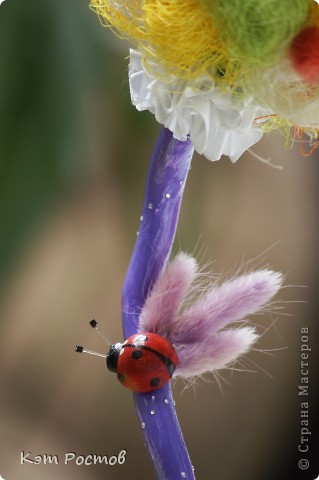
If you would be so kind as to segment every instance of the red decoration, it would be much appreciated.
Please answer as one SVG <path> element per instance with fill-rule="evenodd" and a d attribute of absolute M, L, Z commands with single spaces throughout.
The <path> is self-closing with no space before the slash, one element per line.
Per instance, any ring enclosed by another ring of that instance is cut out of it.
<path fill-rule="evenodd" d="M 319 27 L 315 26 L 311 26 L 306 28 L 293 39 L 290 48 L 291 60 L 296 71 L 305 82 L 311 83 L 319 83 Z"/>

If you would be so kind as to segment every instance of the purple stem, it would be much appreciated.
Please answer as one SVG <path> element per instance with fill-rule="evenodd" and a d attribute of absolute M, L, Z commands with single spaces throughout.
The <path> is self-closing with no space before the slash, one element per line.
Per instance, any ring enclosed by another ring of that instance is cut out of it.
<path fill-rule="evenodd" d="M 138 331 L 139 315 L 148 293 L 168 259 L 174 239 L 183 192 L 194 149 L 190 141 L 182 142 L 175 139 L 169 130 L 163 129 L 159 136 L 149 168 L 145 191 L 143 209 L 139 233 L 125 280 L 122 293 L 122 316 L 124 337 L 127 338 Z M 134 400 L 143 434 L 157 472 L 158 479 L 162 480 L 195 479 L 193 470 L 176 414 L 171 389 L 170 382 L 162 388 L 150 393 L 134 393 Z"/>

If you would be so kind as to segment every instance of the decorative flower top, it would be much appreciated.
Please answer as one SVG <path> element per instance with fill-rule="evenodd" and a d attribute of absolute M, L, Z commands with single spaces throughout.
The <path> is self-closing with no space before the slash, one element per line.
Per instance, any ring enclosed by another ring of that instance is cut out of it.
<path fill-rule="evenodd" d="M 189 135 L 196 150 L 211 160 L 218 160 L 223 153 L 229 156 L 235 162 L 244 151 L 259 140 L 264 132 L 276 129 L 292 132 L 292 138 L 304 132 L 309 136 L 311 145 L 317 146 L 319 134 L 319 6 L 315 0 L 241 0 L 120 0 L 91 0 L 91 6 L 96 10 L 104 24 L 114 29 L 122 37 L 130 39 L 136 48 L 131 53 L 129 76 L 132 101 L 138 110 L 150 110 L 159 122 L 171 130 L 177 140 L 185 140 Z"/>
<path fill-rule="evenodd" d="M 222 154 L 228 155 L 232 161 L 236 161 L 243 152 L 262 137 L 262 131 L 254 120 L 264 114 L 260 107 L 254 105 L 251 99 L 247 99 L 244 106 L 241 101 L 237 103 L 230 95 L 222 92 L 219 88 L 215 86 L 212 77 L 204 76 L 183 80 L 169 74 L 164 78 L 161 74 L 156 76 L 155 71 L 156 65 L 149 74 L 143 70 L 141 53 L 131 50 L 129 73 L 131 96 L 132 102 L 138 110 L 148 110 L 154 114 L 158 122 L 173 132 L 176 139 L 183 141 L 187 139 L 188 135 L 197 152 L 204 155 L 210 160 L 219 160 Z"/>

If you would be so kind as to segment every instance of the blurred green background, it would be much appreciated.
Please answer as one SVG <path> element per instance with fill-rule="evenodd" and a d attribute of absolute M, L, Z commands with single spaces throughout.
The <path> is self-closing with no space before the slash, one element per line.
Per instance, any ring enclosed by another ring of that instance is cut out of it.
<path fill-rule="evenodd" d="M 1 338 L 0 361 L 1 388 L 0 403 L 0 474 L 7 480 L 73 480 L 111 480 L 155 478 L 139 429 L 130 393 L 120 387 L 115 377 L 108 374 L 101 359 L 74 355 L 73 346 L 78 342 L 103 353 L 105 346 L 88 325 L 88 320 L 96 318 L 113 341 L 121 340 L 120 301 L 121 288 L 136 236 L 148 163 L 160 127 L 149 113 L 137 113 L 130 103 L 127 73 L 128 46 L 100 25 L 97 16 L 89 10 L 86 0 L 28 0 L 5 0 L 0 7 L 0 218 Z M 318 203 L 319 153 L 302 158 L 297 144 L 292 150 L 285 150 L 283 138 L 274 133 L 254 147 L 255 152 L 283 167 L 281 171 L 267 166 L 248 153 L 233 166 L 226 157 L 215 164 L 195 155 L 186 190 L 174 249 L 196 254 L 215 273 L 232 271 L 251 259 L 250 266 L 270 265 L 286 274 L 286 287 L 280 294 L 286 315 L 259 315 L 255 320 L 265 332 L 258 345 L 259 350 L 277 349 L 272 356 L 253 351 L 240 366 L 257 373 L 222 371 L 221 390 L 212 375 L 187 390 L 180 380 L 174 386 L 178 414 L 198 480 L 266 479 L 315 478 L 315 465 L 307 472 L 292 476 L 297 463 L 300 438 L 300 399 L 297 392 L 300 379 L 300 328 L 309 327 L 309 342 L 312 349 L 310 368 L 310 415 L 313 434 L 310 456 L 318 449 L 316 406 L 318 399 L 318 255 L 319 233 Z M 79 466 L 63 464 L 63 454 L 73 451 L 80 455 L 99 454 L 114 455 L 123 449 L 127 450 L 126 464 L 118 466 Z M 61 456 L 59 465 L 20 465 L 20 451 Z"/>

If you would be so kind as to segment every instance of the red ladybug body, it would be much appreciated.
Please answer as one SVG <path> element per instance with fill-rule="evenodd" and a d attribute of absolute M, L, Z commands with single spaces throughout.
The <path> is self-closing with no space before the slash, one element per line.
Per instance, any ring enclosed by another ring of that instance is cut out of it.
<path fill-rule="evenodd" d="M 107 357 L 107 367 L 112 371 L 116 373 L 118 378 L 122 385 L 136 392 L 149 392 L 160 388 L 169 381 L 177 365 L 178 361 L 177 353 L 168 340 L 155 333 L 144 332 L 130 336 L 123 344 L 111 345 L 109 353 Z"/>

